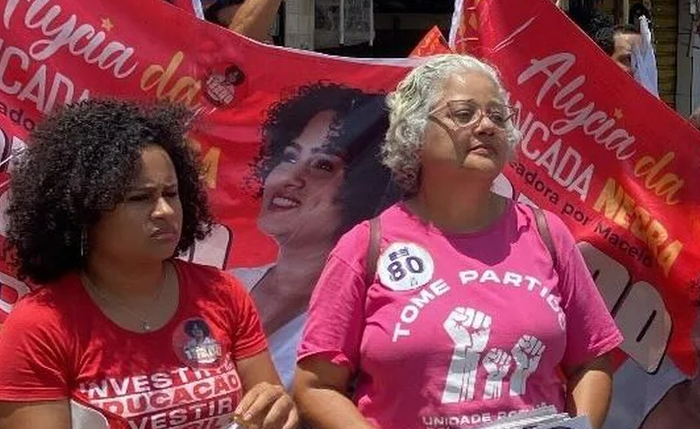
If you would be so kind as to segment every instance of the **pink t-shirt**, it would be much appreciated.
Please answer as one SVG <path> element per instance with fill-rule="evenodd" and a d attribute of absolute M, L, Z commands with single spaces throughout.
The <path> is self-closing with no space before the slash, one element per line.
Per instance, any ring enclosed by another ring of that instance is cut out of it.
<path fill-rule="evenodd" d="M 565 386 L 559 365 L 573 367 L 603 354 L 620 345 L 622 338 L 602 300 L 568 229 L 556 216 L 546 213 L 560 265 L 555 271 L 551 257 L 538 232 L 530 207 L 509 202 L 501 218 L 482 232 L 465 234 L 447 234 L 415 217 L 400 203 L 381 214 L 382 248 L 373 285 L 364 282 L 369 233 L 368 221 L 359 225 L 342 237 L 330 256 L 312 297 L 306 328 L 299 349 L 299 361 L 310 356 L 322 356 L 335 363 L 349 366 L 359 377 L 354 399 L 361 413 L 376 427 L 387 429 L 430 429 L 468 427 L 492 421 L 515 412 L 550 404 L 563 411 L 565 404 Z"/>

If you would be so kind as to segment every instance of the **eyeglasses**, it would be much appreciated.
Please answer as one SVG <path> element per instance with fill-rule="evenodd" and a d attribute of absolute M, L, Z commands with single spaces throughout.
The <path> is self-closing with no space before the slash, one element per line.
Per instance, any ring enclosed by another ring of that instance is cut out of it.
<path fill-rule="evenodd" d="M 484 116 L 487 116 L 492 123 L 500 128 L 506 128 L 507 122 L 517 113 L 517 109 L 510 106 L 496 103 L 490 105 L 484 110 L 479 104 L 472 100 L 452 100 L 430 112 L 429 116 L 436 120 L 440 120 L 436 116 L 437 113 L 446 109 L 448 117 L 453 121 L 456 126 L 461 128 L 474 126 L 481 122 Z"/>

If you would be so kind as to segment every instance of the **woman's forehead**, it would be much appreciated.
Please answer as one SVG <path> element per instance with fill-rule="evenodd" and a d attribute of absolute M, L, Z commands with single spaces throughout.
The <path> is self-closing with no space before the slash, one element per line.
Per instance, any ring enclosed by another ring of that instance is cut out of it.
<path fill-rule="evenodd" d="M 442 89 L 445 96 L 454 93 L 458 93 L 468 95 L 472 98 L 482 97 L 491 98 L 498 97 L 499 93 L 499 89 L 497 85 L 490 76 L 482 72 L 474 71 L 458 71 L 448 76 Z"/>

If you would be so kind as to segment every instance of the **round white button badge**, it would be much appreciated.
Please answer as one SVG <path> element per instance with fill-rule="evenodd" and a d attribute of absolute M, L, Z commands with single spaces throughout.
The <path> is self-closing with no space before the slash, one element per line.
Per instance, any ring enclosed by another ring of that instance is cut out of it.
<path fill-rule="evenodd" d="M 382 285 L 394 291 L 406 291 L 416 289 L 425 285 L 432 279 L 434 271 L 434 263 L 430 254 L 422 247 L 414 243 L 410 243 L 397 242 L 391 244 L 381 255 L 378 262 L 378 272 Z"/>

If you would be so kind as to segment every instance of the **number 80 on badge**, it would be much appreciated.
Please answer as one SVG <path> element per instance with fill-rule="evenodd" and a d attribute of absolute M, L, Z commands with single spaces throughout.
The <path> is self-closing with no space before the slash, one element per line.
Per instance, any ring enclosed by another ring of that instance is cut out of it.
<path fill-rule="evenodd" d="M 406 291 L 416 289 L 425 285 L 432 279 L 434 271 L 434 264 L 431 255 L 422 247 L 414 243 L 406 243 L 398 242 L 392 244 L 386 249 L 382 253 L 377 264 L 379 277 L 383 286 L 395 291 Z"/>

